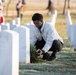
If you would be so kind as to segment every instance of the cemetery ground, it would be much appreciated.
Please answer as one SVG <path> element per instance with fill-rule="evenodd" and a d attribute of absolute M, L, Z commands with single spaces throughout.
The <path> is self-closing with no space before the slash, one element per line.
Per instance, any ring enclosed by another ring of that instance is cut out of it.
<path fill-rule="evenodd" d="M 55 26 L 59 34 L 63 39 L 64 41 L 64 45 L 62 51 L 61 50 L 58 54 L 57 52 L 57 59 L 53 61 L 48 61 L 42 60 L 41 62 L 37 63 L 29 63 L 31 64 L 20 63 L 19 68 L 19 75 L 76 75 L 76 51 L 75 53 L 74 48 L 70 41 L 68 39 L 66 29 L 66 22 L 65 15 L 62 15 L 61 11 L 62 12 L 61 8 L 58 8 L 60 9 L 56 9 L 58 10 L 58 14 L 56 20 Z M 39 12 L 43 14 L 44 18 L 45 21 L 49 21 L 50 15 L 48 16 L 46 15 L 47 11 L 45 7 L 48 5 L 44 5 L 46 6 L 43 6 L 43 8 L 38 8 L 38 6 L 35 10 L 34 6 L 31 8 L 30 9 L 31 6 L 28 8 L 27 9 L 24 13 L 24 16 L 22 20 L 21 21 L 21 25 L 23 25 L 31 20 L 32 14 L 36 12 Z M 16 12 L 15 10 L 13 15 L 6 18 L 5 19 L 6 22 L 8 22 L 16 17 Z M 76 12 L 72 12 L 74 13 L 71 13 L 71 15 L 73 23 L 76 23 Z M 72 10 L 73 9 L 69 10 L 72 11 Z M 10 11 L 11 13 L 11 10 Z"/>

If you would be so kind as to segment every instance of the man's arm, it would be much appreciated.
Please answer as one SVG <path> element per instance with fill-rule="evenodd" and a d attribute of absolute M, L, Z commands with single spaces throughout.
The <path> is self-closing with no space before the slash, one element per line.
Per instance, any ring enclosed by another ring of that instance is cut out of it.
<path fill-rule="evenodd" d="M 54 38 L 55 34 L 54 27 L 53 26 L 49 26 L 48 29 L 46 36 L 47 36 L 46 41 L 46 43 L 42 49 L 45 53 L 51 48 Z"/>

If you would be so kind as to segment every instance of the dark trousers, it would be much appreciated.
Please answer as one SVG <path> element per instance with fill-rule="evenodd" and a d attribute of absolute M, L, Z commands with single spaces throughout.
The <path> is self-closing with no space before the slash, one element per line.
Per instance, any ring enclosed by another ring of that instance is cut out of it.
<path fill-rule="evenodd" d="M 16 9 L 17 13 L 17 17 L 19 17 L 20 11 L 19 9 Z"/>
<path fill-rule="evenodd" d="M 54 40 L 52 45 L 50 49 L 47 51 L 53 51 L 53 53 L 56 52 L 58 52 L 62 50 L 63 44 L 60 40 Z M 41 41 L 37 41 L 35 45 L 36 47 L 36 49 L 42 49 L 44 46 L 46 42 L 42 39 Z"/>
<path fill-rule="evenodd" d="M 22 20 L 23 15 L 18 8 L 17 10 L 16 8 L 17 12 L 17 17 L 20 17 Z"/>

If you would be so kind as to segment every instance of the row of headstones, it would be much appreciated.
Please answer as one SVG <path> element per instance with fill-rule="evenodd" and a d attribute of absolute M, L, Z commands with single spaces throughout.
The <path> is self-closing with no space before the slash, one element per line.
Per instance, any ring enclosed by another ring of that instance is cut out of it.
<path fill-rule="evenodd" d="M 76 31 L 75 33 L 76 29 L 76 24 L 73 24 L 71 19 L 70 12 L 71 11 L 67 11 L 66 14 L 66 26 L 68 38 L 71 42 L 74 47 L 74 51 L 76 51 Z"/>
<path fill-rule="evenodd" d="M 31 63 L 30 62 L 30 31 L 28 27 L 24 26 L 20 26 L 20 18 L 16 18 L 15 20 L 12 20 L 8 23 L 4 23 L 1 25 L 0 26 L 0 75 L 19 75 L 19 62 Z M 53 26 L 55 23 L 57 12 L 56 13 L 51 15 L 49 23 L 50 22 Z M 33 23 L 32 21 L 26 24 L 27 25 L 33 24 Z"/>
<path fill-rule="evenodd" d="M 20 18 L 15 18 L 17 19 L 12 20 L 8 23 L 3 22 L 3 23 L 0 24 L 0 31 L 3 30 L 12 30 L 16 27 L 20 26 Z"/>
<path fill-rule="evenodd" d="M 0 26 L 1 30 L 0 31 L 0 75 L 19 75 L 19 62 L 31 63 L 30 62 L 30 33 L 29 35 L 30 31 L 29 33 L 29 28 L 28 28 L 24 26 L 20 26 L 20 19 L 19 18 L 15 19 L 17 20 L 17 24 L 15 20 L 11 20 L 10 23 L 6 24 L 5 23 L 1 25 Z"/>
<path fill-rule="evenodd" d="M 20 26 L 20 18 L 16 18 L 15 20 L 11 20 L 10 23 L 4 23 L 4 19 L 2 15 L 2 9 L 0 12 L 0 22 L 1 20 L 0 25 L 0 75 L 19 75 L 19 62 L 31 63 L 30 62 L 30 34 L 28 33 L 30 33 L 28 28 L 23 26 Z M 0 5 L 1 3 L 1 1 L 2 0 L 0 0 Z M 1 5 L 2 6 L 1 4 L 0 9 L 1 9 Z"/>
<path fill-rule="evenodd" d="M 55 27 L 55 25 L 57 14 L 57 10 L 55 10 L 55 12 L 51 14 L 49 21 L 50 24 Z"/>

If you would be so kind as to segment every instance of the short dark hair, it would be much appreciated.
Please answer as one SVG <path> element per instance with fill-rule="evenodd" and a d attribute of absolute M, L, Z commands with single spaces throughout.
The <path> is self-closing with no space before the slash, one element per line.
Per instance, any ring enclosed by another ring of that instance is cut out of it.
<path fill-rule="evenodd" d="M 43 21 L 43 15 L 38 13 L 35 13 L 32 17 L 33 22 L 34 21 L 39 20 L 39 21 Z"/>

